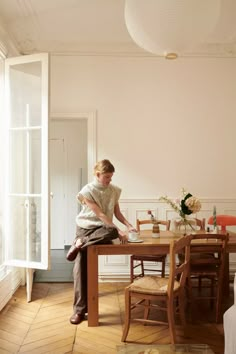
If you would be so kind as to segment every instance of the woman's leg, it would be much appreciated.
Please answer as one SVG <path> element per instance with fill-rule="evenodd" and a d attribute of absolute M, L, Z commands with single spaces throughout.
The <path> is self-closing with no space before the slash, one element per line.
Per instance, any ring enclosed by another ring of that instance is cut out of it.
<path fill-rule="evenodd" d="M 78 313 L 84 315 L 87 311 L 87 248 L 85 248 L 85 249 L 79 252 L 75 260 L 74 269 L 73 268 L 74 284 L 74 300 L 73 307 L 74 313 Z"/>
<path fill-rule="evenodd" d="M 79 324 L 84 318 L 84 316 L 87 311 L 87 248 L 89 245 L 103 243 L 107 244 L 111 244 L 113 239 L 119 237 L 117 229 L 112 227 L 103 226 L 95 229 L 90 230 L 84 229 L 78 227 L 78 231 L 77 235 L 81 240 L 83 244 L 75 260 L 73 272 L 74 280 L 74 300 L 73 307 L 74 313 L 70 319 L 71 324 Z"/>
<path fill-rule="evenodd" d="M 83 249 L 85 250 L 80 249 L 74 261 L 73 275 L 74 281 L 74 295 L 73 310 L 73 314 L 70 319 L 71 324 L 79 324 L 84 318 L 84 316 L 87 311 L 87 248 Z M 85 241 L 86 243 L 88 231 L 93 231 L 80 228 L 77 228 L 77 234 L 76 232 L 77 241 L 80 240 L 82 245 Z"/>

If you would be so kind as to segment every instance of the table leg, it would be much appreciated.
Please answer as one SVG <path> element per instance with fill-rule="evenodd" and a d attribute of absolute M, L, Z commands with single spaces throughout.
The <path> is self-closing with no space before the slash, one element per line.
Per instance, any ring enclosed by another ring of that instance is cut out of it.
<path fill-rule="evenodd" d="M 88 326 L 90 327 L 94 326 L 98 326 L 99 322 L 98 321 L 98 256 L 96 248 L 96 246 L 89 246 L 88 249 L 87 267 L 88 271 L 87 278 L 88 276 Z"/>

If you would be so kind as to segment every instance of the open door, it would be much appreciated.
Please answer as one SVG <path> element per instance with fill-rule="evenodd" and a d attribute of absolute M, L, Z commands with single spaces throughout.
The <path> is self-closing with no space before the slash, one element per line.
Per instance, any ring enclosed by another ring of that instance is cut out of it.
<path fill-rule="evenodd" d="M 5 245 L 5 264 L 18 267 L 23 267 L 27 269 L 27 300 L 31 301 L 31 295 L 33 276 L 33 269 L 47 269 L 49 256 L 49 226 L 48 159 L 48 90 L 49 61 L 48 54 L 44 53 L 6 59 L 5 68 L 6 114 L 5 118 L 6 128 L 6 182 L 4 232 L 6 240 Z"/>

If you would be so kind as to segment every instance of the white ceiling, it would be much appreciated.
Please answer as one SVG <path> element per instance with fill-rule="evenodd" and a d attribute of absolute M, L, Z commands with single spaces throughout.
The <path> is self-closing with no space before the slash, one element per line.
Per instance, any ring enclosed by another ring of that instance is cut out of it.
<path fill-rule="evenodd" d="M 4 30 L 13 43 L 21 54 L 27 54 L 39 52 L 61 53 L 65 54 L 88 53 L 118 53 L 123 54 L 132 53 L 136 55 L 151 55 L 135 45 L 128 32 L 125 24 L 124 15 L 124 8 L 125 0 L 0 0 L 0 34 Z M 191 51 L 182 54 L 186 56 L 220 56 L 229 57 L 236 56 L 236 35 L 232 35 L 230 41 L 225 41 L 214 39 L 200 46 Z M 224 3 L 231 2 L 236 0 L 223 0 Z"/>

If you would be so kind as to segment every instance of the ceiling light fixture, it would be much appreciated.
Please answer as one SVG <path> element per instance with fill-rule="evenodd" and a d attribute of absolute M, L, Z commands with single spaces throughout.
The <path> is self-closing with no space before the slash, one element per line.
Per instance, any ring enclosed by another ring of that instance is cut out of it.
<path fill-rule="evenodd" d="M 167 53 L 165 56 L 166 59 L 176 59 L 178 56 L 178 54 L 176 53 Z"/>
<path fill-rule="evenodd" d="M 175 59 L 185 50 L 190 48 L 204 41 L 215 28 L 220 15 L 221 4 L 221 0 L 126 0 L 125 7 L 125 20 L 128 31 L 130 35 L 136 44 L 147 51 L 164 57 L 168 59 Z"/>

